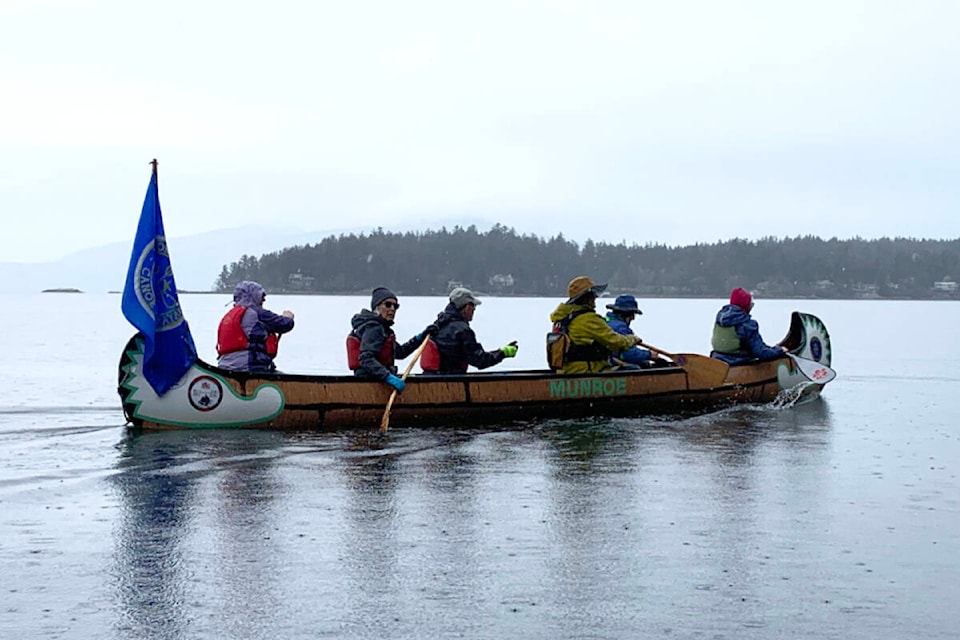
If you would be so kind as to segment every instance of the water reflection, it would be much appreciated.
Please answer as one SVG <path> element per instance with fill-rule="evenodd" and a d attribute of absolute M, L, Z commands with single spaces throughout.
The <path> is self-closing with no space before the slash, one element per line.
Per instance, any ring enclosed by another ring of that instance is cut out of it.
<path fill-rule="evenodd" d="M 121 496 L 122 513 L 114 554 L 116 566 L 114 576 L 119 594 L 120 616 L 115 625 L 118 637 L 159 638 L 182 638 L 187 621 L 184 614 L 187 599 L 186 566 L 182 544 L 191 516 L 191 500 L 195 491 L 194 483 L 184 475 L 163 473 L 163 469 L 176 463 L 180 454 L 177 443 L 160 438 L 129 437 L 120 445 L 123 449 L 114 481 Z"/>
<path fill-rule="evenodd" d="M 352 439 L 349 451 L 340 461 L 346 494 L 341 505 L 346 518 L 338 533 L 344 592 L 345 630 L 353 636 L 378 637 L 386 629 L 416 638 L 419 620 L 442 619 L 450 602 L 481 596 L 483 589 L 482 573 L 473 559 L 479 555 L 477 545 L 484 539 L 483 531 L 490 521 L 477 503 L 478 477 L 483 474 L 482 447 L 470 432 L 405 429 L 374 439 L 362 434 Z M 477 621 L 463 620 L 464 632 Z"/>
<path fill-rule="evenodd" d="M 211 594 L 223 616 L 218 625 L 226 637 L 269 638 L 278 612 L 282 610 L 282 589 L 283 569 L 288 563 L 277 524 L 283 505 L 277 506 L 277 498 L 285 495 L 281 483 L 275 476 L 274 466 L 277 435 L 260 432 L 248 432 L 209 448 L 208 453 L 217 463 L 213 489 L 210 493 L 211 513 L 214 520 L 209 529 L 217 534 L 210 548 L 213 560 Z"/>
<path fill-rule="evenodd" d="M 340 622 L 342 628 L 355 631 L 366 626 L 369 614 L 399 616 L 403 613 L 395 608 L 389 594 L 403 587 L 400 565 L 401 543 L 397 535 L 399 514 L 397 502 L 399 459 L 403 452 L 393 437 L 360 432 L 348 436 L 340 468 L 345 495 L 342 504 L 343 525 L 334 527 L 331 533 L 338 539 L 340 576 L 345 591 L 338 596 L 342 601 L 343 618 Z"/>
<path fill-rule="evenodd" d="M 732 599 L 745 603 L 737 615 L 748 625 L 763 625 L 764 612 L 751 606 L 777 589 L 770 556 L 811 553 L 796 533 L 805 531 L 798 519 L 823 520 L 827 515 L 810 513 L 828 503 L 822 470 L 829 454 L 829 410 L 824 400 L 813 400 L 784 411 L 768 407 L 742 407 L 698 417 L 595 421 L 558 424 L 544 431 L 543 439 L 551 445 L 547 459 L 551 469 L 549 526 L 553 550 L 545 567 L 545 580 L 552 585 L 549 606 L 584 630 L 601 625 L 615 636 L 618 628 L 628 635 L 640 627 L 668 634 L 677 622 L 670 612 L 699 615 Z M 686 576 L 652 588 L 657 576 Z M 717 614 L 729 619 L 730 611 Z"/>
<path fill-rule="evenodd" d="M 290 637 L 292 631 L 349 637 L 417 637 L 423 629 L 442 630 L 452 611 L 461 614 L 455 628 L 466 637 L 480 637 L 489 614 L 516 614 L 505 627 L 515 636 L 581 637 L 600 627 L 608 637 L 635 637 L 638 629 L 658 635 L 672 632 L 678 615 L 711 614 L 763 627 L 765 613 L 750 603 L 769 602 L 787 592 L 776 586 L 783 558 L 795 562 L 816 552 L 814 543 L 803 539 L 807 522 L 827 522 L 824 468 L 829 466 L 830 418 L 826 403 L 820 401 L 782 411 L 766 407 L 743 407 L 696 418 L 597 419 L 561 421 L 493 430 L 400 429 L 383 435 L 366 431 L 298 435 L 252 432 L 152 434 L 123 441 L 114 482 L 121 499 L 123 517 L 115 541 L 116 583 L 122 610 L 115 627 L 119 637 Z"/>
<path fill-rule="evenodd" d="M 119 495 L 122 513 L 115 541 L 114 574 L 120 607 L 116 628 L 118 637 L 188 638 L 212 621 L 195 618 L 190 613 L 197 601 L 214 605 L 223 615 L 213 624 L 231 637 L 265 637 L 278 605 L 274 587 L 279 574 L 274 559 L 283 556 L 271 541 L 275 517 L 271 507 L 278 492 L 272 470 L 277 435 L 263 432 L 232 432 L 228 435 L 175 432 L 146 434 L 129 433 L 119 445 L 120 453 L 113 483 Z"/>

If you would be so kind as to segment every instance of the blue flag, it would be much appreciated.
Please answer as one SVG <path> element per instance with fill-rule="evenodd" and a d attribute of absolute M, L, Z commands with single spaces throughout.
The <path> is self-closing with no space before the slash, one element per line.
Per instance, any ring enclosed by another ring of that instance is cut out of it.
<path fill-rule="evenodd" d="M 146 195 L 134 243 L 121 304 L 123 315 L 145 336 L 143 373 L 157 394 L 161 396 L 177 383 L 197 359 L 197 352 L 187 323 L 181 309 L 167 248 L 159 201 L 156 164 Z"/>

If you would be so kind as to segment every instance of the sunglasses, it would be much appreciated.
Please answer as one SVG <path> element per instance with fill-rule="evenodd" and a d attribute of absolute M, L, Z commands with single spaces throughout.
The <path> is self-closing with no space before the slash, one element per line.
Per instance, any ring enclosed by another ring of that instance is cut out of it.
<path fill-rule="evenodd" d="M 386 301 L 382 303 L 381 303 L 385 308 L 390 309 L 398 309 L 400 308 L 400 304 L 398 302 Z"/>

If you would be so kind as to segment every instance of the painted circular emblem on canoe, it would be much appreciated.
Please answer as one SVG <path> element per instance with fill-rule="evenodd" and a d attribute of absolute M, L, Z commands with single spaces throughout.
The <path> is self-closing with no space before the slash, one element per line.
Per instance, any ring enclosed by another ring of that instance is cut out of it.
<path fill-rule="evenodd" d="M 221 383 L 216 379 L 210 376 L 199 376 L 190 383 L 188 390 L 188 396 L 190 404 L 199 411 L 209 411 L 215 409 L 221 402 L 223 398 L 223 391 Z"/>
<path fill-rule="evenodd" d="M 812 356 L 812 359 L 818 362 L 820 361 L 823 354 L 822 344 L 818 336 L 813 336 L 809 342 L 810 352 Z"/>

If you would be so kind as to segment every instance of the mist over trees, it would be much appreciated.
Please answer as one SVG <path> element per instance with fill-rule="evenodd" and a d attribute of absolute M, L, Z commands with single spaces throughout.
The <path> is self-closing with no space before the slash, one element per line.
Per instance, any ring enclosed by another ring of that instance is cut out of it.
<path fill-rule="evenodd" d="M 584 273 L 618 291 L 628 291 L 641 296 L 700 296 L 723 297 L 739 285 L 768 297 L 880 298 L 959 298 L 956 282 L 960 276 L 960 240 L 876 239 L 824 240 L 814 236 L 750 241 L 741 239 L 679 247 L 656 244 L 636 245 L 585 242 L 581 246 L 559 234 L 546 239 L 530 235 L 518 235 L 512 228 L 497 225 L 482 233 L 474 226 L 391 234 L 379 229 L 368 234 L 330 236 L 316 244 L 291 247 L 257 257 L 245 255 L 223 268 L 214 288 L 229 292 L 240 280 L 256 280 L 273 292 L 346 294 L 365 293 L 377 286 L 387 286 L 402 295 L 443 295 L 458 283 L 486 294 L 564 297 L 569 280 Z"/>

